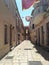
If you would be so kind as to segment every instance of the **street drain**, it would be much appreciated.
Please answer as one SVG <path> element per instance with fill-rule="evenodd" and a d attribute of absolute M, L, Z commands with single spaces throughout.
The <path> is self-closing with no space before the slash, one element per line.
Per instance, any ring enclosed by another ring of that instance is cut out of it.
<path fill-rule="evenodd" d="M 41 65 L 43 64 L 39 61 L 29 61 L 29 65 Z"/>
<path fill-rule="evenodd" d="M 23 50 L 33 50 L 30 48 L 26 48 Z"/>
<path fill-rule="evenodd" d="M 4 59 L 13 59 L 13 56 L 8 56 Z"/>

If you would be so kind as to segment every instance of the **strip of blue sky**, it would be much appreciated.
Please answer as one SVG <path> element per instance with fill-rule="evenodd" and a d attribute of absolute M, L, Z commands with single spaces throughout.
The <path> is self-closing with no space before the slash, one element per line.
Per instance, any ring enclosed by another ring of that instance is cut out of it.
<path fill-rule="evenodd" d="M 30 22 L 27 22 L 25 19 L 26 16 L 30 16 L 33 9 L 33 7 L 30 7 L 30 8 L 26 10 L 22 10 L 22 0 L 16 0 L 16 4 L 17 4 L 20 15 L 22 20 L 24 24 L 24 26 L 28 26 Z"/>

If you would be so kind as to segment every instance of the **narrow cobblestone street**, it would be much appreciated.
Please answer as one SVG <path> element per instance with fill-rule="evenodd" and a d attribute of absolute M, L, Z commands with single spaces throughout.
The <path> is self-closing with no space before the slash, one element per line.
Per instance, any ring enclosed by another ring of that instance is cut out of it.
<path fill-rule="evenodd" d="M 44 56 L 42 56 L 42 54 L 38 53 L 38 51 L 37 48 L 35 48 L 35 46 L 28 40 L 23 41 L 21 44 L 14 48 L 12 51 L 8 53 L 3 59 L 1 59 L 1 61 L 0 61 L 0 65 L 49 65 L 49 59 L 46 59 Z M 46 55 L 47 54 L 47 55 L 49 54 L 48 52 L 42 49 L 39 48 L 40 51 L 42 52 L 43 51 L 43 54 L 45 54 Z M 48 54 L 47 53 L 48 53 Z M 47 57 L 47 56 L 46 57 Z"/>
<path fill-rule="evenodd" d="M 49 0 L 0 0 L 0 65 L 49 65 Z"/>

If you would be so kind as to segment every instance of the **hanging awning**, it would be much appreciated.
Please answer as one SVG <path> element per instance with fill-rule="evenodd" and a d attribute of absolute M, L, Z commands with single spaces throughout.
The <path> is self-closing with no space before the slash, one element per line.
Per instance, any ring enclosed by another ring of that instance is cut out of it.
<path fill-rule="evenodd" d="M 22 0 L 22 9 L 28 9 L 29 8 L 33 5 L 35 5 L 33 4 L 39 2 L 39 0 Z"/>

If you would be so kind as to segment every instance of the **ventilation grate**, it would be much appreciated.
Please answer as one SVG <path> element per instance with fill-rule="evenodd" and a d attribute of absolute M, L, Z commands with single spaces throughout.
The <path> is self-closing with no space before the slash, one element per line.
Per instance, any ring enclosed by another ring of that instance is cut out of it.
<path fill-rule="evenodd" d="M 31 61 L 27 62 L 30 64 L 27 65 L 41 65 L 43 64 L 39 61 Z"/>
<path fill-rule="evenodd" d="M 8 56 L 4 59 L 13 59 L 13 56 Z"/>
<path fill-rule="evenodd" d="M 33 50 L 30 48 L 26 48 L 23 50 Z"/>

